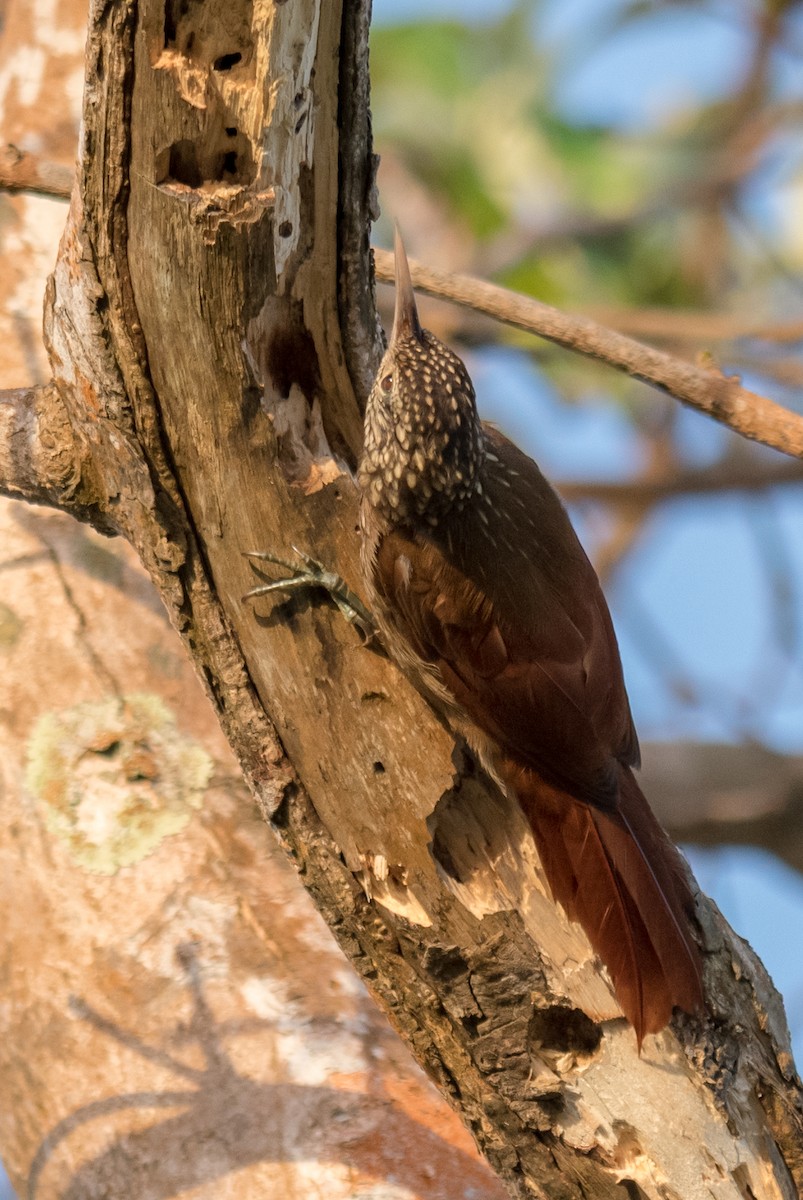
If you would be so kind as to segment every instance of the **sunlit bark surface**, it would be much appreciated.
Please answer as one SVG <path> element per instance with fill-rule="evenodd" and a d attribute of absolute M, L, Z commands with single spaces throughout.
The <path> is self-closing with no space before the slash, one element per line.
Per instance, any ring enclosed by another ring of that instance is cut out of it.
<path fill-rule="evenodd" d="M 65 504 L 117 527 L 140 555 L 198 671 L 245 777 L 341 945 L 515 1195 L 621 1197 L 620 1179 L 634 1182 L 648 1197 L 793 1197 L 800 1163 L 800 1110 L 782 1008 L 758 963 L 703 900 L 698 911 L 707 959 L 708 1014 L 647 1039 L 642 1056 L 583 937 L 549 901 L 524 823 L 514 806 L 484 783 L 404 679 L 317 599 L 251 608 L 239 599 L 254 580 L 242 550 L 303 546 L 357 584 L 356 494 L 348 474 L 360 442 L 359 401 L 378 349 L 366 265 L 370 165 L 364 90 L 365 16 L 359 5 L 249 0 L 199 6 L 130 2 L 92 7 L 87 55 L 87 87 L 77 185 L 46 302 L 45 342 L 67 420 L 49 435 L 70 445 L 76 465 Z M 124 639 L 118 663 L 105 640 L 95 650 L 110 706 L 101 713 L 56 699 L 72 678 L 62 669 L 53 696 L 53 720 L 35 728 L 24 795 L 53 883 L 40 882 L 29 925 L 78 925 L 82 904 L 112 916 L 116 950 L 76 949 L 69 971 L 49 956 L 45 1007 L 11 1003 L 9 1020 L 30 1022 L 18 1056 L 20 1111 L 14 1170 L 41 1180 L 60 1152 L 69 1174 L 53 1194 L 107 1195 L 110 1177 L 136 1178 L 158 1158 L 169 1189 L 218 1188 L 235 1155 L 263 1154 L 265 1133 L 250 1101 L 276 1082 L 246 1047 L 249 1021 L 285 1028 L 282 990 L 261 982 L 276 934 L 249 898 L 255 885 L 267 901 L 284 886 L 268 867 L 247 885 L 230 864 L 260 858 L 248 802 L 239 826 L 231 793 L 215 793 L 216 755 L 128 682 L 136 674 Z M 206 1088 L 222 1099 L 245 1097 L 248 1120 L 221 1122 L 196 1096 Z M 79 1105 L 58 1075 L 81 1054 L 95 1061 Z M 43 1104 L 35 1086 L 22 1104 L 35 1048 L 56 1107 Z M 156 864 L 170 872 L 155 934 Z M 175 1001 L 168 1033 L 154 1015 L 168 991 Z M 236 978 L 248 1017 L 217 981 Z M 62 900 L 62 879 L 80 877 L 80 899 Z M 154 1142 L 152 1107 L 171 1109 Z M 360 1120 L 346 1105 L 344 1123 L 356 1134 Z M 87 1113 L 114 1117 L 109 1126 L 82 1120 Z M 96 635 L 83 608 L 85 647 Z M 293 1151 L 271 1150 L 285 1164 Z"/>

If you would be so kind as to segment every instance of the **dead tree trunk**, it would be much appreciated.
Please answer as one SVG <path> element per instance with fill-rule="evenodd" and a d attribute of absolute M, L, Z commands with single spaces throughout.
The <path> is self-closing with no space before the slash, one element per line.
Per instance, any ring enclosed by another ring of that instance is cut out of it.
<path fill-rule="evenodd" d="M 641 1053 L 585 940 L 548 899 L 534 850 L 516 806 L 491 789 L 393 665 L 366 650 L 326 603 L 242 604 L 253 577 L 242 550 L 299 546 L 337 568 L 358 590 L 355 488 L 349 476 L 361 438 L 360 406 L 379 351 L 368 255 L 372 170 L 367 94 L 367 2 L 242 0 L 203 4 L 164 0 L 95 0 L 90 18 L 85 105 L 77 183 L 46 306 L 46 335 L 56 387 L 8 398 L 6 492 L 58 504 L 130 539 L 144 561 L 195 663 L 249 784 L 347 955 L 515 1195 L 572 1198 L 621 1196 L 620 1180 L 647 1197 L 793 1199 L 803 1176 L 802 1106 L 781 1005 L 760 965 L 706 901 L 699 903 L 709 1009 L 705 1020 L 680 1018 Z"/>

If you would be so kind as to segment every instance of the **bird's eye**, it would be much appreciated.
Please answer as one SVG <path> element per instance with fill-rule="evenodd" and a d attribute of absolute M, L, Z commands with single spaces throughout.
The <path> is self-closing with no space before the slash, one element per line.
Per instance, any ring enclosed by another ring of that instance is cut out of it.
<path fill-rule="evenodd" d="M 381 379 L 380 384 L 381 389 L 386 393 L 391 391 L 393 383 L 393 378 L 392 374 L 388 374 Z"/>

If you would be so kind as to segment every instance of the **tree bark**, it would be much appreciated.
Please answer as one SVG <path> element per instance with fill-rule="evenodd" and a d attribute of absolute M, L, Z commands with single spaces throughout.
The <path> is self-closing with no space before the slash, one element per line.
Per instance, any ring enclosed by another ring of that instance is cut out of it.
<path fill-rule="evenodd" d="M 646 1041 L 641 1055 L 583 935 L 551 904 L 521 813 L 488 784 L 393 665 L 365 648 L 329 605 L 312 598 L 255 606 L 240 601 L 254 577 L 242 551 L 301 546 L 358 586 L 355 488 L 350 477 L 361 438 L 360 404 L 379 352 L 367 251 L 373 177 L 367 103 L 367 5 L 360 0 L 184 4 L 174 0 L 95 0 L 90 17 L 84 114 L 76 187 L 46 305 L 46 338 L 64 418 L 50 434 L 72 450 L 83 512 L 122 532 L 139 552 L 195 664 L 250 786 L 342 947 L 515 1196 L 622 1197 L 621 1182 L 647 1196 L 793 1198 L 802 1179 L 803 1119 L 782 1005 L 757 960 L 702 897 L 698 908 L 709 1004 L 705 1019 L 678 1016 L 669 1030 Z"/>
<path fill-rule="evenodd" d="M 500 1200 L 504 1189 L 478 1157 L 467 1133 L 430 1086 L 352 973 L 251 801 L 219 725 L 155 591 L 125 540 L 108 541 L 59 513 L 4 500 L 0 502 L 0 652 L 2 663 L 0 742 L 0 917 L 4 934 L 0 951 L 0 1153 L 22 1199 L 192 1195 L 197 1200 L 307 1200 L 312 1193 L 343 1200 L 376 1188 L 421 1200 L 452 1200 L 456 1187 L 485 1200 Z"/>

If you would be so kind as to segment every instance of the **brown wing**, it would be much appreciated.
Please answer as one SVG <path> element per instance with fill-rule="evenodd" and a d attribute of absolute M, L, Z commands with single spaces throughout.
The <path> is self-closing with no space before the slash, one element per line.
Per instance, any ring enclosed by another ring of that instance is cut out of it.
<path fill-rule="evenodd" d="M 453 524 L 434 535 L 395 531 L 382 538 L 376 559 L 375 584 L 400 632 L 420 657 L 437 668 L 447 688 L 472 719 L 513 758 L 583 800 L 608 808 L 616 803 L 618 762 L 637 763 L 638 751 L 609 614 L 595 575 L 557 498 L 534 464 L 496 433 L 492 446 L 499 451 L 499 468 L 488 473 L 484 508 L 458 515 Z M 512 472 L 519 510 L 510 516 L 510 499 L 503 471 Z"/>
<path fill-rule="evenodd" d="M 638 750 L 611 621 L 599 584 L 558 500 L 533 463 L 494 433 L 489 440 L 493 457 L 483 485 L 486 504 L 471 506 L 433 533 L 394 531 L 381 538 L 375 562 L 374 584 L 384 602 L 385 615 L 421 659 L 432 665 L 465 713 L 500 747 L 496 766 L 527 814 L 551 890 L 571 919 L 579 920 L 610 972 L 618 998 L 641 1043 L 645 1034 L 663 1028 L 676 1005 L 692 1013 L 702 1007 L 701 960 L 687 923 L 692 901 L 678 855 L 659 827 L 628 768 L 638 762 Z"/>
<path fill-rule="evenodd" d="M 687 920 L 694 906 L 679 857 L 650 810 L 629 768 L 620 767 L 620 805 L 618 811 L 603 811 L 556 790 L 528 770 L 503 763 L 502 775 L 516 794 L 529 821 L 554 898 L 561 903 L 570 919 L 580 921 L 593 947 L 607 967 L 624 1012 L 636 1030 L 639 1047 L 645 1035 L 665 1027 L 675 1005 L 692 1014 L 703 1007 L 702 963 Z"/>

